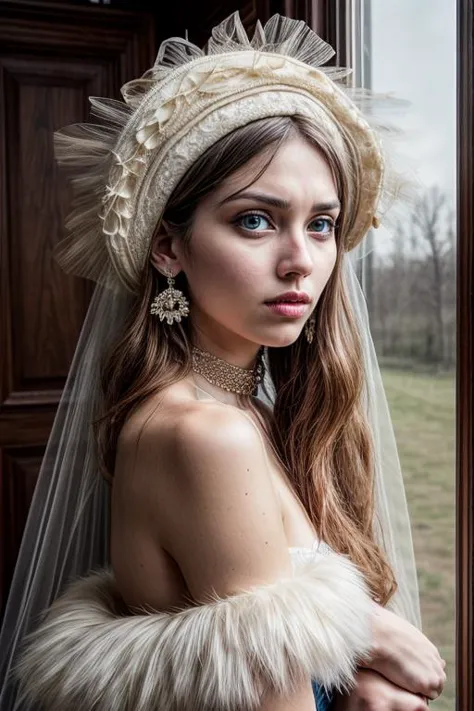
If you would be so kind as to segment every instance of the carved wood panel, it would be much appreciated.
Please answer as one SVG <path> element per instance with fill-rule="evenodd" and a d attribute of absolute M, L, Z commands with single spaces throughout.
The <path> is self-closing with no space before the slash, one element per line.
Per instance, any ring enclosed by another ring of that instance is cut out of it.
<path fill-rule="evenodd" d="M 86 113 L 86 95 L 99 92 L 103 68 L 92 65 L 79 68 L 74 62 L 55 62 L 51 60 L 28 60 L 12 58 L 3 61 L 2 66 L 6 118 L 4 129 L 6 134 L 5 181 L 8 188 L 5 208 L 9 218 L 7 246 L 9 261 L 9 300 L 12 319 L 10 345 L 13 363 L 7 376 L 9 387 L 3 394 L 3 404 L 8 406 L 51 403 L 57 399 L 69 366 L 88 300 L 88 289 L 84 281 L 68 278 L 52 260 L 52 249 L 60 237 L 68 202 L 68 188 L 59 175 L 53 157 L 53 131 L 61 126 L 75 121 Z"/>
<path fill-rule="evenodd" d="M 4 512 L 8 512 L 8 516 L 3 516 L 1 520 L 1 541 L 8 541 L 8 545 L 2 551 L 3 555 L 2 566 L 5 572 L 5 577 L 10 580 L 13 572 L 29 507 L 33 494 L 38 472 L 44 451 L 44 447 L 32 447 L 19 449 L 11 448 L 2 450 L 2 476 L 0 496 L 0 504 Z"/>
<path fill-rule="evenodd" d="M 119 96 L 120 86 L 129 79 L 138 76 L 152 65 L 156 54 L 155 19 L 150 13 L 116 10 L 111 8 L 36 2 L 2 2 L 0 17 L 0 338 L 1 345 L 0 414 L 0 523 L 2 531 L 0 562 L 0 597 L 3 605 L 43 451 L 93 287 L 86 281 L 65 275 L 52 259 L 52 248 L 63 235 L 63 224 L 69 201 L 69 189 L 57 169 L 53 156 L 53 131 L 59 127 L 89 118 L 88 95 Z"/>

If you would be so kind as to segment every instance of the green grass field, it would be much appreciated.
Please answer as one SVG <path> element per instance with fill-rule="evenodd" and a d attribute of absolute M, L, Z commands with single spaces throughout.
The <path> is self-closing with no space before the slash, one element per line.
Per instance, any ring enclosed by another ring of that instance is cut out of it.
<path fill-rule="evenodd" d="M 448 680 L 442 697 L 429 705 L 438 711 L 455 711 L 455 613 L 454 609 L 455 595 L 455 385 L 454 376 L 425 375 L 384 369 L 383 377 L 396 435 L 404 477 L 412 525 L 422 604 L 423 630 L 439 649 L 442 656 L 446 659 Z"/>

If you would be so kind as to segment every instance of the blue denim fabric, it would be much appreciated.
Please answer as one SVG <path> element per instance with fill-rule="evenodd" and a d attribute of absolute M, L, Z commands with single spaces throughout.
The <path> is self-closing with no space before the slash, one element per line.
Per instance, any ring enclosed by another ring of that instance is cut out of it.
<path fill-rule="evenodd" d="M 332 704 L 332 699 L 318 683 L 312 680 L 312 687 L 315 700 L 316 707 L 316 711 L 330 711 Z"/>

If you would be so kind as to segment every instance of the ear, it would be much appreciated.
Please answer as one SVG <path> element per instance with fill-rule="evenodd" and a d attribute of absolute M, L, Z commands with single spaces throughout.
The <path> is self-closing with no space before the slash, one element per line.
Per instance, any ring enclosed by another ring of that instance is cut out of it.
<path fill-rule="evenodd" d="M 160 273 L 165 274 L 170 273 L 174 276 L 180 272 L 182 268 L 179 258 L 175 252 L 174 247 L 175 239 L 165 221 L 162 220 L 153 238 L 152 248 L 150 256 L 150 260 L 153 265 Z"/>

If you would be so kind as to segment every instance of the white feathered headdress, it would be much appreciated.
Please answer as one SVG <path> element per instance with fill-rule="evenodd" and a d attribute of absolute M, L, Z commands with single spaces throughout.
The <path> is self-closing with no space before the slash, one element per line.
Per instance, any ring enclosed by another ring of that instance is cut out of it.
<path fill-rule="evenodd" d="M 346 88 L 343 80 L 350 70 L 323 66 L 335 52 L 303 22 L 275 15 L 263 26 L 259 22 L 250 41 L 236 12 L 214 29 L 205 52 L 185 39 L 172 38 L 162 42 L 154 66 L 139 79 L 128 82 L 121 89 L 124 101 L 90 98 L 94 113 L 104 125 L 78 124 L 56 133 L 56 153 L 59 163 L 72 169 L 76 196 L 74 209 L 66 224 L 71 234 L 59 246 L 57 256 L 64 270 L 99 281 L 117 277 L 122 285 L 133 291 L 137 289 L 149 252 L 152 236 L 173 190 L 199 156 L 223 136 L 250 122 L 267 117 L 298 114 L 325 125 L 336 149 L 349 149 L 360 179 L 358 203 L 350 206 L 353 225 L 344 248 L 351 249 L 358 244 L 374 222 L 374 216 L 387 189 L 384 173 L 384 162 L 377 133 L 370 125 L 370 97 Z"/>

